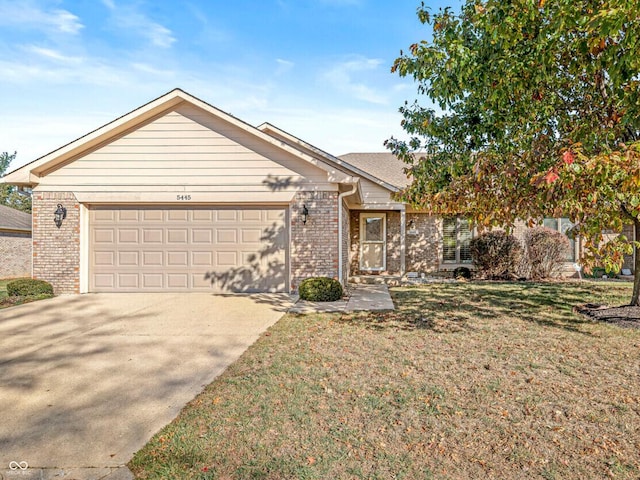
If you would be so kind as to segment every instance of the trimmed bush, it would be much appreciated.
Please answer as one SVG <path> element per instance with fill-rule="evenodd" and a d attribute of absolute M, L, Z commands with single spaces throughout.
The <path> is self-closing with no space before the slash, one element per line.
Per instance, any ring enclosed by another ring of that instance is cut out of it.
<path fill-rule="evenodd" d="M 483 234 L 471 240 L 470 247 L 470 251 L 475 268 L 478 275 L 485 278 L 497 280 L 504 280 L 516 278 L 518 268 L 522 255 L 522 247 L 519 241 L 514 236 L 501 231 L 492 231 Z"/>
<path fill-rule="evenodd" d="M 338 300 L 342 298 L 343 292 L 342 285 L 337 280 L 326 277 L 312 277 L 302 281 L 299 287 L 299 295 L 302 300 L 321 302 Z"/>
<path fill-rule="evenodd" d="M 21 279 L 10 282 L 6 286 L 8 296 L 26 296 L 49 295 L 53 295 L 53 288 L 51 284 L 43 280 L 31 279 Z"/>
<path fill-rule="evenodd" d="M 570 247 L 569 239 L 563 234 L 555 230 L 545 227 L 534 227 L 526 231 L 524 235 L 525 255 L 529 270 L 529 277 L 534 280 L 538 280 L 555 277 L 559 275 L 562 269 L 562 265 L 566 260 Z"/>
<path fill-rule="evenodd" d="M 469 268 L 465 267 L 458 267 L 454 269 L 453 274 L 453 278 L 458 279 L 470 279 L 471 277 L 471 271 Z"/>

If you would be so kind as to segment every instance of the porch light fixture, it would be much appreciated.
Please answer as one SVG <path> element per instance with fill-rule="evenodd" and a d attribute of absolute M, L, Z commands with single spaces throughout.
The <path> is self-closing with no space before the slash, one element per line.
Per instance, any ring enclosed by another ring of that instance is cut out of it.
<path fill-rule="evenodd" d="M 303 210 L 302 208 L 301 215 L 303 224 L 306 224 L 309 214 L 309 212 L 306 206 L 307 205 L 303 205 Z"/>
<path fill-rule="evenodd" d="M 66 219 L 67 211 L 67 209 L 60 204 L 58 204 L 57 207 L 56 211 L 54 213 L 54 221 L 57 227 L 60 228 L 64 219 Z"/>

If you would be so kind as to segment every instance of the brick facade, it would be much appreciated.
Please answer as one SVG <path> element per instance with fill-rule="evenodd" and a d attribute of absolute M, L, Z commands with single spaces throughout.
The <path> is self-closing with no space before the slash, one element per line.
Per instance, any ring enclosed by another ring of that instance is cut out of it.
<path fill-rule="evenodd" d="M 80 245 L 80 217 L 79 204 L 73 194 L 68 192 L 38 192 L 33 192 L 33 277 L 48 281 L 53 285 L 55 293 L 79 293 Z M 62 204 L 67 210 L 67 216 L 61 227 L 57 228 L 54 222 L 54 213 L 58 204 Z"/>
<path fill-rule="evenodd" d="M 32 259 L 32 247 L 31 234 L 26 232 L 18 232 L 0 231 L 0 259 L 3 259 L 0 263 L 0 278 L 31 277 Z"/>
<path fill-rule="evenodd" d="M 291 289 L 296 291 L 300 282 L 306 278 L 314 276 L 324 276 L 337 279 L 338 273 L 338 192 L 301 192 L 296 194 L 294 200 L 290 206 L 291 230 L 290 249 Z M 304 204 L 309 209 L 309 216 L 307 221 L 304 225 L 300 214 Z"/>
<path fill-rule="evenodd" d="M 406 272 L 430 273 L 437 272 L 440 266 L 441 252 L 441 223 L 437 217 L 425 214 L 408 213 L 406 216 L 407 229 L 406 240 Z M 412 220 L 415 233 L 411 231 L 410 227 Z"/>

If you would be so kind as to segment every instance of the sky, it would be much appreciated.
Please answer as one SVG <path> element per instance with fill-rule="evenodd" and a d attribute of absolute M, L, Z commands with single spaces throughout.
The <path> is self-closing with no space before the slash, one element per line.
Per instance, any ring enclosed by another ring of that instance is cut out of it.
<path fill-rule="evenodd" d="M 430 27 L 421 24 L 415 14 L 420 0 L 66 0 L 0 0 L 0 151 L 18 152 L 10 170 L 36 159 L 178 87 L 251 125 L 270 123 L 334 155 L 356 152 L 384 151 L 383 141 L 393 136 L 405 139 L 398 108 L 418 95 L 414 81 L 389 72 L 395 58 L 417 40 L 430 39 Z M 434 12 L 447 5 L 458 6 L 460 0 L 425 0 Z"/>

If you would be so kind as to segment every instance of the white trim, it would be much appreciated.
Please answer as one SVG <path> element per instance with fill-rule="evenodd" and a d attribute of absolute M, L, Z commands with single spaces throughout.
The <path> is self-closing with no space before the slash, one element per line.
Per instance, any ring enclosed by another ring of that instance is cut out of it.
<path fill-rule="evenodd" d="M 343 230 L 343 208 L 347 208 L 344 199 L 346 197 L 352 195 L 357 192 L 359 184 L 356 178 L 356 182 L 352 186 L 351 190 L 343 192 L 338 195 L 338 279 L 344 286 L 343 275 L 343 255 L 344 257 L 342 237 L 344 233 Z"/>
<path fill-rule="evenodd" d="M 369 271 L 373 272 L 386 270 L 386 256 L 387 250 L 386 231 L 387 221 L 386 212 L 378 212 L 366 213 L 360 212 L 359 216 L 360 222 L 360 237 L 359 242 L 360 246 L 359 253 L 359 267 L 361 271 Z M 382 244 L 382 266 L 377 268 L 368 267 L 364 267 L 362 263 L 363 257 L 363 248 L 365 243 L 364 239 L 365 223 L 363 220 L 367 218 L 381 218 L 383 222 L 382 242 L 365 242 L 370 243 Z"/>
<path fill-rule="evenodd" d="M 80 204 L 79 215 L 79 243 L 80 253 L 79 276 L 79 293 L 89 293 L 89 257 L 90 253 L 89 224 L 89 211 L 85 204 Z"/>
<path fill-rule="evenodd" d="M 183 191 L 168 192 L 85 192 L 73 191 L 79 202 L 86 203 L 138 204 L 155 203 L 166 205 L 172 204 L 186 206 L 200 204 L 228 204 L 232 205 L 255 204 L 287 204 L 293 199 L 295 192 L 187 192 Z"/>

